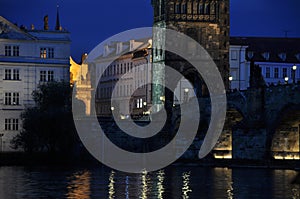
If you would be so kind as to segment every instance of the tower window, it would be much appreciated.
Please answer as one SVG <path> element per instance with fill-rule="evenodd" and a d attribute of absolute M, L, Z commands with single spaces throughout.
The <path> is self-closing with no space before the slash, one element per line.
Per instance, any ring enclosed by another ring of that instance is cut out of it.
<path fill-rule="evenodd" d="M 204 7 L 202 3 L 200 3 L 199 6 L 198 10 L 198 14 L 202 15 L 203 13 L 204 15 Z"/>
<path fill-rule="evenodd" d="M 209 15 L 210 13 L 210 5 L 211 4 L 207 3 L 206 2 L 204 11 L 205 13 L 203 14 Z"/>
<path fill-rule="evenodd" d="M 175 6 L 175 14 L 180 14 L 180 4 L 178 2 Z"/>
<path fill-rule="evenodd" d="M 212 15 L 216 14 L 216 3 L 212 3 L 211 6 L 211 14 L 214 14 Z"/>
<path fill-rule="evenodd" d="M 187 13 L 187 7 L 186 3 L 183 3 L 182 6 L 182 13 L 185 14 Z"/>

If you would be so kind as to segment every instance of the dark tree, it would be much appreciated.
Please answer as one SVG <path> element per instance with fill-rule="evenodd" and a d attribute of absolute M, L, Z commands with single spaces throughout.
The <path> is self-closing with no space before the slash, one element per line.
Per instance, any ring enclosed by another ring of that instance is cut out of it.
<path fill-rule="evenodd" d="M 71 103 L 72 89 L 69 83 L 61 82 L 48 82 L 50 83 L 40 85 L 36 91 L 34 91 L 32 95 L 35 102 L 35 107 L 27 107 L 21 115 L 22 123 L 22 128 L 21 133 L 14 137 L 11 143 L 14 148 L 21 148 L 28 152 L 49 152 L 70 153 L 78 143 L 77 135 L 73 121 Z"/>

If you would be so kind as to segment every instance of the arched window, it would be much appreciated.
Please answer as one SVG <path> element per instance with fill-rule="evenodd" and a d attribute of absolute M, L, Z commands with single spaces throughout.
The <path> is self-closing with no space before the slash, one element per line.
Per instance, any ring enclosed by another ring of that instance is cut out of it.
<path fill-rule="evenodd" d="M 204 10 L 204 14 L 209 15 L 210 13 L 210 5 L 211 4 L 207 3 L 206 2 Z"/>
<path fill-rule="evenodd" d="M 212 3 L 211 4 L 211 13 L 209 13 L 213 15 L 216 14 L 216 3 L 214 2 Z"/>
<path fill-rule="evenodd" d="M 175 14 L 180 14 L 180 4 L 178 3 L 176 3 L 175 8 Z"/>
<path fill-rule="evenodd" d="M 203 13 L 204 15 L 204 7 L 203 3 L 199 3 L 198 10 L 198 14 L 202 15 Z"/>
<path fill-rule="evenodd" d="M 187 7 L 186 3 L 183 3 L 181 7 L 182 7 L 182 14 L 186 14 L 187 12 Z"/>

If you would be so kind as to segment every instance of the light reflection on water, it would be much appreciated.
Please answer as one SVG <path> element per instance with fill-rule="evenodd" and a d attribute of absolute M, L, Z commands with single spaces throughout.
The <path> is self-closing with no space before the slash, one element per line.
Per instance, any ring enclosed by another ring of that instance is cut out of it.
<path fill-rule="evenodd" d="M 171 166 L 166 169 L 155 172 L 138 174 L 130 174 L 111 170 L 107 168 L 94 168 L 86 169 L 39 167 L 30 168 L 26 167 L 0 167 L 0 198 L 8 199 L 21 198 L 50 198 L 87 199 L 91 198 L 128 199 L 150 199 L 154 198 L 163 199 L 173 199 L 181 198 L 185 199 L 202 198 L 222 198 L 226 199 L 239 198 L 289 198 L 298 199 L 300 189 L 299 185 L 294 185 L 290 183 L 297 173 L 292 170 L 243 169 L 212 168 Z"/>
<path fill-rule="evenodd" d="M 69 199 L 89 199 L 91 194 L 90 189 L 90 175 L 91 175 L 89 171 L 82 171 L 84 172 L 79 172 L 74 174 L 70 179 L 70 182 L 68 186 L 67 185 L 68 192 L 65 196 Z"/>

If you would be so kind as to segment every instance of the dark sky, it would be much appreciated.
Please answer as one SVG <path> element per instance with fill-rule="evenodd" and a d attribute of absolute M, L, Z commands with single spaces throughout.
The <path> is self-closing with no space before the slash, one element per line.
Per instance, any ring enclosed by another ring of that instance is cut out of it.
<path fill-rule="evenodd" d="M 12 22 L 19 25 L 23 24 L 29 28 L 30 24 L 34 24 L 37 30 L 43 28 L 43 18 L 47 13 L 49 16 L 49 22 L 50 28 L 54 28 L 56 15 L 56 4 L 58 3 L 60 7 L 60 18 L 62 27 L 71 32 L 72 46 L 72 55 L 78 62 L 81 54 L 85 52 L 89 52 L 99 43 L 111 36 L 125 30 L 152 25 L 152 13 L 151 0 L 76 0 L 0 0 L 0 14 Z M 273 36 L 282 37 L 285 35 L 284 31 L 288 30 L 288 36 L 293 37 L 300 37 L 300 0 L 231 0 L 231 36 Z"/>

